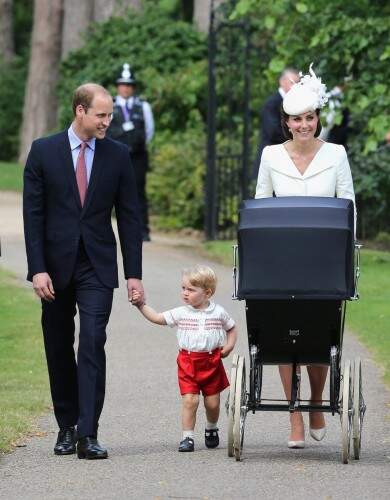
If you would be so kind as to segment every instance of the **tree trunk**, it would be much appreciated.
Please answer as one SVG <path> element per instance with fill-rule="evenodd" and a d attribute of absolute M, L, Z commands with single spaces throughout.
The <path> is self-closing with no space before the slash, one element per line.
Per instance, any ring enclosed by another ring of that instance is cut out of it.
<path fill-rule="evenodd" d="M 0 57 L 7 62 L 11 61 L 14 56 L 14 50 L 13 27 L 13 17 L 12 10 L 13 4 L 12 0 L 0 0 Z"/>
<path fill-rule="evenodd" d="M 194 0 L 194 12 L 193 23 L 197 26 L 198 30 L 204 33 L 208 33 L 210 20 L 210 14 L 211 0 Z M 218 7 L 225 0 L 214 0 L 213 5 L 214 3 L 214 8 Z"/>
<path fill-rule="evenodd" d="M 55 87 L 57 82 L 61 49 L 63 0 L 35 0 L 32 37 L 28 76 L 24 103 L 19 162 L 24 163 L 32 141 L 38 137 L 44 135 L 56 126 L 57 118 L 57 101 Z"/>
<path fill-rule="evenodd" d="M 140 10 L 142 5 L 142 0 L 94 0 L 94 20 L 97 22 L 102 22 L 107 20 L 113 15 L 118 16 L 122 15 L 129 7 L 133 7 L 134 10 Z"/>
<path fill-rule="evenodd" d="M 62 60 L 66 57 L 70 51 L 80 48 L 83 45 L 84 39 L 83 37 L 93 19 L 94 7 L 94 0 L 65 0 L 64 7 L 64 16 L 62 40 Z"/>

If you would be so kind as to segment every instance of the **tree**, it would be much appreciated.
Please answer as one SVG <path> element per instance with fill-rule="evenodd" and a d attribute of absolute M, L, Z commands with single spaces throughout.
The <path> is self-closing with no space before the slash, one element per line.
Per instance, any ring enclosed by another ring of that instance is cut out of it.
<path fill-rule="evenodd" d="M 0 56 L 7 62 L 11 61 L 14 56 L 14 50 L 13 27 L 13 19 L 12 12 L 13 4 L 12 0 L 0 0 Z"/>
<path fill-rule="evenodd" d="M 64 15 L 62 39 L 62 60 L 66 57 L 70 51 L 80 48 L 84 42 L 84 35 L 88 28 L 93 18 L 94 8 L 94 0 L 65 0 L 64 7 Z"/>
<path fill-rule="evenodd" d="M 142 2 L 141 0 L 95 0 L 94 11 L 94 21 L 99 22 L 105 21 L 113 15 L 118 16 L 122 15 L 131 6 L 135 11 L 140 10 Z"/>
<path fill-rule="evenodd" d="M 209 29 L 210 15 L 210 11 L 212 0 L 194 0 L 194 17 L 193 22 L 201 32 L 207 33 Z M 226 0 L 214 0 L 213 3 L 214 8 L 218 8 L 217 7 Z"/>
<path fill-rule="evenodd" d="M 24 163 L 32 141 L 38 137 L 45 134 L 56 126 L 57 120 L 57 102 L 55 90 L 58 76 L 61 47 L 62 23 L 62 10 L 63 4 L 62 0 L 35 0 L 34 7 L 33 30 L 31 44 L 31 51 L 26 91 L 24 103 L 19 162 Z"/>

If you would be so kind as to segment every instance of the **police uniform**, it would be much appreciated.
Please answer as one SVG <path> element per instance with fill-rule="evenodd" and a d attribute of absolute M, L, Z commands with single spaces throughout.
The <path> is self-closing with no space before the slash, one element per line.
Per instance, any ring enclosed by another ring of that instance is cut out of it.
<path fill-rule="evenodd" d="M 142 230 L 144 242 L 150 240 L 149 233 L 148 206 L 146 194 L 146 174 L 149 167 L 147 145 L 154 135 L 154 123 L 152 111 L 149 103 L 141 99 L 138 95 L 135 94 L 127 99 L 119 95 L 114 98 L 113 118 L 107 134 L 112 138 L 125 144 L 129 147 L 132 164 L 136 175 L 138 198 L 140 207 Z M 130 71 L 130 66 L 124 63 L 121 76 L 115 83 L 135 86 L 136 81 Z"/>

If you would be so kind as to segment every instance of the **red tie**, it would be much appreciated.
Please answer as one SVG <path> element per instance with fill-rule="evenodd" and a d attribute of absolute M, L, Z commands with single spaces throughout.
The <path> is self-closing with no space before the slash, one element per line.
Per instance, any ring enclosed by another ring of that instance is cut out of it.
<path fill-rule="evenodd" d="M 82 142 L 80 151 L 77 159 L 76 170 L 76 177 L 80 198 L 81 204 L 83 207 L 85 199 L 88 185 L 86 164 L 85 161 L 85 149 L 87 146 L 87 142 Z"/>

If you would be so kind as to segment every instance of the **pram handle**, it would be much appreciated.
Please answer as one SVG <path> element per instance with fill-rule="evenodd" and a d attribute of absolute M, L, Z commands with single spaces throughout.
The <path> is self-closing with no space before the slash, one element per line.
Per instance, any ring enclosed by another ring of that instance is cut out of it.
<path fill-rule="evenodd" d="M 360 276 L 360 249 L 364 246 L 356 241 L 355 242 L 355 273 L 354 292 L 354 296 L 349 299 L 354 300 L 359 300 L 358 284 Z"/>
<path fill-rule="evenodd" d="M 233 245 L 232 244 L 233 254 L 233 271 L 232 275 L 233 279 L 233 288 L 232 299 L 234 300 L 238 300 L 237 293 L 237 259 L 238 245 L 237 244 Z"/>

